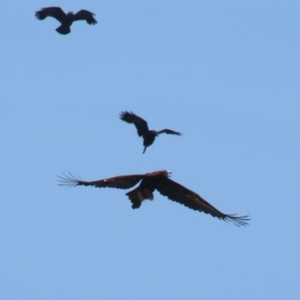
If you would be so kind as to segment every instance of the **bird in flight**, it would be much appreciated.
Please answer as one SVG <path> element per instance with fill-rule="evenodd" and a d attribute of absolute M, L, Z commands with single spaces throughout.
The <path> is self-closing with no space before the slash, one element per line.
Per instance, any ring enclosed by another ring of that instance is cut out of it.
<path fill-rule="evenodd" d="M 156 190 L 161 194 L 167 197 L 171 200 L 179 203 L 191 209 L 209 214 L 222 220 L 231 222 L 238 226 L 246 226 L 250 220 L 248 216 L 237 216 L 234 214 L 224 214 L 210 204 L 197 194 L 169 178 L 171 172 L 166 170 L 158 171 L 144 174 L 128 175 L 118 176 L 101 180 L 91 181 L 86 181 L 78 179 L 71 174 L 67 175 L 59 176 L 59 186 L 93 186 L 99 188 L 104 188 L 106 187 L 122 189 L 127 189 L 131 188 L 140 182 L 139 186 L 127 193 L 126 194 L 131 202 L 133 210 L 139 208 L 144 200 L 153 200 L 154 198 L 153 192 Z"/>
<path fill-rule="evenodd" d="M 181 136 L 181 133 L 168 129 L 164 129 L 157 131 L 153 130 L 149 130 L 147 122 L 145 120 L 131 112 L 123 111 L 125 112 L 121 112 L 120 117 L 120 119 L 128 123 L 133 124 L 134 124 L 137 130 L 138 136 L 143 137 L 143 142 L 144 148 L 143 153 L 145 153 L 147 147 L 148 147 L 153 144 L 154 141 L 157 136 L 162 133 L 177 135 Z"/>
<path fill-rule="evenodd" d="M 44 20 L 47 17 L 52 17 L 58 20 L 61 24 L 56 30 L 59 33 L 64 35 L 69 33 L 71 32 L 70 27 L 74 21 L 83 20 L 85 20 L 88 24 L 93 25 L 97 23 L 96 19 L 94 18 L 94 14 L 86 10 L 82 10 L 78 11 L 75 15 L 73 12 L 68 12 L 67 14 L 59 7 L 46 7 L 48 8 L 43 8 L 35 13 L 36 18 L 40 20 Z"/>

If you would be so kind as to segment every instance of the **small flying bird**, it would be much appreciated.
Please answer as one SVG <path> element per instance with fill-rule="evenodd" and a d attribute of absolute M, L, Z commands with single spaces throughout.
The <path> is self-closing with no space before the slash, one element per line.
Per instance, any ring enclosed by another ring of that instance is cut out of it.
<path fill-rule="evenodd" d="M 43 8 L 35 13 L 36 18 L 40 20 L 44 20 L 47 17 L 52 17 L 58 20 L 61 24 L 56 30 L 59 33 L 64 35 L 69 33 L 71 32 L 70 27 L 74 21 L 83 20 L 85 20 L 88 24 L 93 25 L 97 23 L 96 19 L 92 16 L 96 15 L 86 10 L 82 10 L 78 11 L 75 15 L 73 12 L 68 12 L 67 14 L 59 7 L 46 7 L 48 8 Z"/>
<path fill-rule="evenodd" d="M 75 178 L 72 174 L 59 176 L 59 186 L 68 186 L 72 187 L 81 185 L 86 186 L 93 186 L 98 188 L 102 188 L 106 187 L 122 189 L 128 189 L 134 186 L 140 182 L 138 187 L 126 193 L 132 204 L 132 208 L 135 209 L 139 208 L 144 200 L 153 200 L 154 198 L 153 192 L 156 190 L 161 194 L 168 197 L 169 199 L 184 205 L 191 209 L 206 213 L 225 221 L 229 221 L 238 226 L 244 226 L 249 224 L 246 222 L 250 220 L 248 216 L 237 216 L 234 214 L 225 214 L 221 212 L 207 202 L 197 194 L 169 178 L 171 171 L 163 170 L 150 173 L 142 174 L 120 176 L 94 181 L 86 181 Z"/>
<path fill-rule="evenodd" d="M 132 124 L 132 122 L 135 126 L 137 130 L 138 135 L 143 137 L 143 142 L 144 148 L 143 153 L 145 153 L 147 147 L 148 147 L 153 144 L 153 143 L 155 139 L 159 134 L 163 133 L 177 135 L 181 136 L 181 133 L 169 129 L 165 129 L 158 131 L 153 130 L 149 130 L 147 122 L 145 120 L 131 112 L 123 111 L 125 112 L 121 112 L 120 117 L 120 119 L 126 122 Z"/>

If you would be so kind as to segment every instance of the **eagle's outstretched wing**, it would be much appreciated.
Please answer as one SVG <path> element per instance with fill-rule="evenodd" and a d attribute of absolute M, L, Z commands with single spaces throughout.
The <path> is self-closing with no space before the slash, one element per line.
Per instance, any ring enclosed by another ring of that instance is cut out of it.
<path fill-rule="evenodd" d="M 249 223 L 246 222 L 250 220 L 248 216 L 237 216 L 233 214 L 225 214 L 221 212 L 214 207 L 197 194 L 174 181 L 166 177 L 161 177 L 159 181 L 157 181 L 156 188 L 162 195 L 167 196 L 171 200 L 175 201 L 184 205 L 192 209 L 209 214 L 214 217 L 227 221 L 231 222 L 238 226 L 244 226 Z"/>
<path fill-rule="evenodd" d="M 90 12 L 90 11 L 85 10 L 81 10 L 74 14 L 74 21 L 82 20 L 86 20 L 87 23 L 91 25 L 93 25 L 97 23 L 96 19 L 93 17 L 95 14 Z"/>
<path fill-rule="evenodd" d="M 130 175 L 118 176 L 110 178 L 100 180 L 92 181 L 87 181 L 79 179 L 75 177 L 71 174 L 69 172 L 69 175 L 58 176 L 59 178 L 59 185 L 64 186 L 76 186 L 80 185 L 89 186 L 93 186 L 99 188 L 103 187 L 107 187 L 123 189 L 127 189 L 132 187 L 138 183 L 142 178 L 143 180 L 144 175 Z"/>
<path fill-rule="evenodd" d="M 181 136 L 183 134 L 179 132 L 178 132 L 168 129 L 162 129 L 164 130 L 157 131 L 157 134 L 165 133 L 168 134 L 172 134 Z"/>
<path fill-rule="evenodd" d="M 149 130 L 147 122 L 145 120 L 131 112 L 123 111 L 125 112 L 121 112 L 120 117 L 120 119 L 128 123 L 134 124 L 137 130 L 137 132 L 139 136 L 144 136 L 147 132 L 148 134 Z"/>
<path fill-rule="evenodd" d="M 44 20 L 47 17 L 52 17 L 58 20 L 59 22 L 63 23 L 66 17 L 66 15 L 63 10 L 59 7 L 49 7 L 47 8 L 43 8 L 35 13 L 36 18 L 40 20 Z"/>

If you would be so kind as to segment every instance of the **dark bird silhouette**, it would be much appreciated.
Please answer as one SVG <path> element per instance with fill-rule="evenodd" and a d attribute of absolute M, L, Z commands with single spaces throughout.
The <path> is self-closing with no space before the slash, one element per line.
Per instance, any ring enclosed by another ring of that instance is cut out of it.
<path fill-rule="evenodd" d="M 70 12 L 66 14 L 60 7 L 49 7 L 47 8 L 43 8 L 35 13 L 36 18 L 40 20 L 44 20 L 47 17 L 52 17 L 58 20 L 61 24 L 56 30 L 58 33 L 63 34 L 67 34 L 71 32 L 70 27 L 74 21 L 83 20 L 85 20 L 88 24 L 93 25 L 97 23 L 96 19 L 94 18 L 94 14 L 86 10 L 81 10 L 76 13 Z"/>
<path fill-rule="evenodd" d="M 59 176 L 59 185 L 64 186 L 76 186 L 80 185 L 87 186 L 93 186 L 99 188 L 109 187 L 112 188 L 127 189 L 134 186 L 140 182 L 139 186 L 132 190 L 126 193 L 132 204 L 132 208 L 135 209 L 139 208 L 144 200 L 153 200 L 154 198 L 153 192 L 156 190 L 161 194 L 169 198 L 169 199 L 184 205 L 191 209 L 206 213 L 225 221 L 229 221 L 238 226 L 245 226 L 250 219 L 246 216 L 237 216 L 233 214 L 224 214 L 212 206 L 196 193 L 177 183 L 169 178 L 171 171 L 163 170 L 150 173 L 142 174 L 120 176 L 94 181 L 86 181 L 76 178 L 71 174 L 62 176 Z"/>
<path fill-rule="evenodd" d="M 120 119 L 128 123 L 133 124 L 134 124 L 137 130 L 138 135 L 143 137 L 143 142 L 144 148 L 143 153 L 145 153 L 147 147 L 148 147 L 153 144 L 154 141 L 157 136 L 162 133 L 177 135 L 181 136 L 181 133 L 169 129 L 165 129 L 158 131 L 153 130 L 149 130 L 147 122 L 145 120 L 131 112 L 123 111 L 125 112 L 121 112 L 120 117 Z"/>

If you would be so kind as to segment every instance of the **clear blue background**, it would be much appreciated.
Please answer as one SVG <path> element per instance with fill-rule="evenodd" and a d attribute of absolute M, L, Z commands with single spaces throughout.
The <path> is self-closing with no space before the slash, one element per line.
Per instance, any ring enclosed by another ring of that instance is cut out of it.
<path fill-rule="evenodd" d="M 0 119 L 1 158 L 0 245 L 0 299 L 299 299 L 300 207 L 300 144 L 299 91 L 300 69 L 299 1 L 129 1 L 62 1 L 57 2 L 39 1 L 1 2 L 1 33 L 0 80 L 1 84 Z M 197 192 L 209 202 L 225 213 L 249 214 L 252 219 L 249 226 L 240 228 L 174 203 L 156 192 L 154 201 L 147 201 L 137 210 L 132 210 L 124 190 L 85 187 L 67 188 L 57 186 L 57 176 L 68 171 L 89 181 L 125 174 L 144 173 L 162 169 L 172 170 L 172 179 Z M 55 19 L 36 20 L 33 12 L 51 5 L 61 6 L 66 12 L 85 8 L 95 13 L 98 25 L 90 26 L 83 22 L 73 23 L 71 35 L 63 36 L 54 31 L 59 25 Z M 143 145 L 134 127 L 119 120 L 121 110 L 130 110 L 146 119 L 151 129 L 169 128 L 183 132 L 183 137 L 162 135 L 142 156 Z"/>

